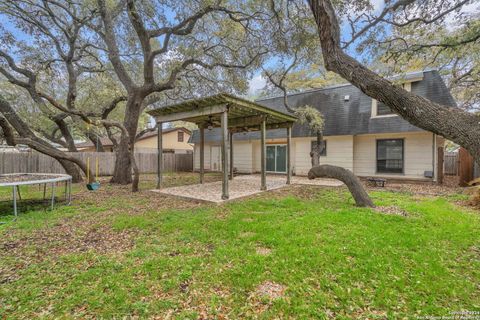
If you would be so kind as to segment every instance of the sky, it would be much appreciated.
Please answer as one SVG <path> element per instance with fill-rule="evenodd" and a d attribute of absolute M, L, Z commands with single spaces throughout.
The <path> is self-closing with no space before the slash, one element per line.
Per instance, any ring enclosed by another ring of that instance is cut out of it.
<path fill-rule="evenodd" d="M 248 91 L 247 96 L 252 97 L 256 96 L 265 86 L 267 82 L 266 78 L 262 76 L 260 72 L 257 72 L 249 81 L 249 87 Z M 385 4 L 384 0 L 370 0 L 374 9 L 374 13 L 378 13 L 384 8 Z M 348 29 L 346 25 L 342 25 L 342 33 L 346 35 L 347 35 Z"/>
<path fill-rule="evenodd" d="M 252 77 L 249 81 L 249 87 L 248 91 L 247 96 L 252 97 L 257 95 L 259 91 L 265 87 L 267 80 L 262 76 L 260 71 L 257 71 Z M 15 37 L 19 39 L 28 41 L 29 37 L 24 33 L 19 30 L 10 22 L 4 16 L 0 14 L 0 25 L 4 27 L 8 31 L 13 32 Z M 480 4 L 477 2 L 473 2 L 463 7 L 462 12 L 479 12 Z M 370 0 L 374 8 L 374 12 L 378 14 L 383 9 L 385 5 L 384 0 Z M 174 16 L 172 12 L 165 12 L 168 19 L 174 21 Z M 348 29 L 346 25 L 342 25 L 342 32 L 347 36 Z M 449 25 L 451 25 L 453 30 L 456 25 L 456 21 L 451 18 Z"/>
<path fill-rule="evenodd" d="M 265 86 L 268 80 L 262 76 L 260 72 L 257 72 L 249 81 L 249 85 L 248 96 L 253 97 L 257 95 Z M 472 1 L 472 2 L 462 7 L 461 12 L 468 14 L 480 14 L 480 1 Z M 384 0 L 370 0 L 373 7 L 373 12 L 378 15 L 384 9 L 385 5 Z M 460 25 L 454 18 L 452 14 L 446 17 L 446 26 L 453 30 Z M 341 26 L 342 35 L 349 36 L 349 27 L 345 24 Z M 361 58 L 355 50 L 350 50 L 347 52 L 357 58 Z"/>

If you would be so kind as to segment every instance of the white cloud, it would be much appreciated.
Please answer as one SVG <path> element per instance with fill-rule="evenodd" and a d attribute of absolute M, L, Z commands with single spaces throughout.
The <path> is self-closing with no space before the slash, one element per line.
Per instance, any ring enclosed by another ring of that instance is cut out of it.
<path fill-rule="evenodd" d="M 373 9 L 376 14 L 380 13 L 383 9 L 385 5 L 385 1 L 383 0 L 371 0 L 371 3 L 374 9 Z"/>
<path fill-rule="evenodd" d="M 266 84 L 266 80 L 263 76 L 259 74 L 260 75 L 255 76 L 251 79 L 249 81 L 249 87 L 248 94 L 251 95 L 255 95 L 259 89 L 260 90 L 263 89 Z"/>
<path fill-rule="evenodd" d="M 464 18 L 460 17 L 460 22 L 458 17 L 458 13 L 453 14 L 451 13 L 445 17 L 445 23 L 448 30 L 452 31 L 463 25 L 462 23 L 466 20 Z M 469 4 L 462 6 L 460 12 L 465 15 L 470 15 L 474 17 L 478 15 L 480 12 L 480 6 L 478 3 L 474 2 Z"/>

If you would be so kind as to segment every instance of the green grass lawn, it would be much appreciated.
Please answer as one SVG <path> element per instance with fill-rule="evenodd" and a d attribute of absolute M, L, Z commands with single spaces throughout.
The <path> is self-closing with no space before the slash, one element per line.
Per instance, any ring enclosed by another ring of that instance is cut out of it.
<path fill-rule="evenodd" d="M 222 206 L 212 206 L 164 196 L 146 190 L 155 182 L 147 179 L 142 185 L 144 191 L 132 195 L 127 188 L 104 185 L 98 193 L 89 193 L 81 186 L 75 186 L 73 206 L 60 206 L 53 212 L 43 210 L 41 205 L 25 206 L 18 221 L 0 226 L 0 318 L 119 318 L 130 316 L 181 319 L 295 318 L 382 319 L 414 318 L 418 316 L 447 316 L 462 310 L 480 311 L 480 213 L 456 204 L 465 197 L 455 194 L 439 198 L 384 191 L 370 192 L 376 204 L 382 206 L 394 206 L 407 212 L 407 217 L 383 214 L 373 210 L 356 208 L 347 190 L 305 186 L 294 186 L 266 193 Z M 194 183 L 196 178 L 188 174 L 166 177 L 168 185 Z M 38 189 L 23 190 L 27 197 L 38 196 Z M 3 203 L 2 212 L 9 207 Z M 4 214 L 4 221 L 12 217 Z"/>

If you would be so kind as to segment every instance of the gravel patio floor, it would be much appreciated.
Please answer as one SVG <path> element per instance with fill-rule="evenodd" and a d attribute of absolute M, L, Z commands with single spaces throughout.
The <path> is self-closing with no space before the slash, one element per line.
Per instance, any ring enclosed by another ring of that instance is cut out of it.
<path fill-rule="evenodd" d="M 227 200 L 221 200 L 222 186 L 222 181 L 199 184 L 167 188 L 152 191 L 164 194 L 209 202 L 220 203 L 264 192 L 260 190 L 261 180 L 260 175 L 240 175 L 229 181 L 229 194 L 230 198 Z M 293 176 L 292 179 L 292 184 L 300 184 L 326 186 L 336 187 L 344 185 L 342 182 L 332 179 L 320 179 L 310 180 L 306 177 Z M 281 175 L 267 175 L 267 191 L 281 188 L 286 186 L 286 177 Z"/>

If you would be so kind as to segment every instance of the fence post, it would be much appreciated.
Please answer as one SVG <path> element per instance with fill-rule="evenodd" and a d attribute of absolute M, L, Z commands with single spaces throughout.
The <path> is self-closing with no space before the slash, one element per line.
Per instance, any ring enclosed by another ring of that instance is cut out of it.
<path fill-rule="evenodd" d="M 460 148 L 459 153 L 459 182 L 460 186 L 464 187 L 467 186 L 469 181 L 473 180 L 473 162 L 474 164 L 473 158 L 468 152 L 465 148 Z"/>

